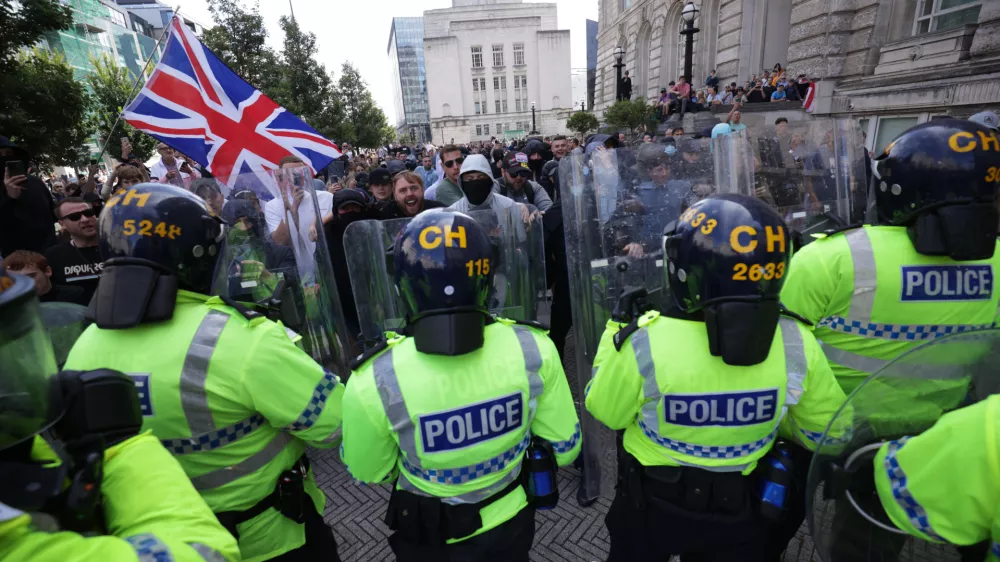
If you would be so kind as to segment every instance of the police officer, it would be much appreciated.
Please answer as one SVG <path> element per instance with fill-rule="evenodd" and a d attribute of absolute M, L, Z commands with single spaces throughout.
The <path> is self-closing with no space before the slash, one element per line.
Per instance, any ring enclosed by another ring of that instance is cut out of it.
<path fill-rule="evenodd" d="M 322 519 L 325 497 L 316 485 L 305 454 L 306 445 L 329 447 L 339 444 L 343 388 L 335 375 L 326 371 L 291 342 L 283 327 L 227 298 L 209 297 L 220 257 L 225 255 L 225 223 L 211 214 L 203 201 L 187 191 L 163 184 L 141 184 L 109 200 L 99 222 L 102 255 L 107 268 L 89 312 L 95 323 L 79 338 L 67 361 L 67 369 L 113 368 L 133 376 L 142 398 L 143 429 L 152 431 L 175 456 L 224 526 L 239 539 L 243 560 L 298 560 L 337 559 L 333 534 Z M 220 282 L 229 282 L 223 269 Z"/>
<path fill-rule="evenodd" d="M 673 554 L 705 560 L 768 560 L 763 549 L 771 523 L 756 508 L 759 502 L 751 496 L 772 476 L 767 470 L 776 462 L 787 463 L 786 446 L 768 457 L 779 435 L 811 448 L 845 397 L 834 379 L 818 345 L 804 324 L 782 308 L 777 299 L 788 267 L 790 247 L 787 229 L 780 216 L 763 202 L 743 195 L 720 195 L 697 202 L 665 229 L 663 243 L 669 287 L 675 304 L 664 311 L 650 311 L 626 325 L 609 322 L 594 360 L 596 373 L 588 388 L 586 406 L 595 418 L 614 430 L 625 430 L 620 454 L 618 491 L 606 518 L 611 544 L 610 560 L 666 560 Z"/>
<path fill-rule="evenodd" d="M 849 394 L 859 383 L 905 351 L 940 336 L 993 325 L 997 313 L 1000 293 L 993 288 L 1000 257 L 996 252 L 998 218 L 996 196 L 1000 174 L 1000 135 L 973 122 L 947 119 L 929 122 L 909 129 L 892 142 L 873 162 L 873 188 L 878 225 L 849 227 L 810 244 L 796 255 L 781 297 L 785 305 L 815 324 L 815 333 L 843 390 Z"/>
<path fill-rule="evenodd" d="M 399 562 L 433 560 L 527 560 L 534 533 L 534 506 L 551 506 L 555 468 L 572 462 L 580 450 L 580 426 L 557 351 L 541 327 L 488 316 L 486 304 L 494 273 L 493 252 L 485 229 L 467 215 L 441 210 L 419 214 L 397 238 L 394 248 L 395 282 L 408 308 L 404 335 L 386 334 L 389 338 L 358 359 L 345 396 L 343 458 L 354 478 L 366 483 L 395 482 L 385 520 L 394 533 L 389 542 Z"/>
<path fill-rule="evenodd" d="M 141 421 L 134 383 L 124 374 L 108 370 L 58 373 L 51 345 L 39 318 L 33 280 L 19 275 L 9 275 L 0 268 L 0 475 L 0 561 L 106 561 L 163 560 L 214 562 L 239 560 L 239 550 L 233 537 L 220 525 L 175 460 L 150 433 L 138 434 Z"/>

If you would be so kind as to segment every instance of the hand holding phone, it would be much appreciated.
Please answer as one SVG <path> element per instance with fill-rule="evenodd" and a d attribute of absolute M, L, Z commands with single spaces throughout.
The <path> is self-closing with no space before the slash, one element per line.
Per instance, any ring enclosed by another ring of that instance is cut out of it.
<path fill-rule="evenodd" d="M 21 195 L 23 188 L 22 184 L 26 179 L 27 170 L 26 172 L 24 162 L 17 160 L 7 162 L 4 172 L 4 185 L 8 196 L 14 199 L 18 199 Z"/>

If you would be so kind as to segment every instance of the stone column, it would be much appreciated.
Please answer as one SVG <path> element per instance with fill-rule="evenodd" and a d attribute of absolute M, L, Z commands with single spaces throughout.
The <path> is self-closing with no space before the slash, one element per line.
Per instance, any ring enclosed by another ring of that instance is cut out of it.
<path fill-rule="evenodd" d="M 1000 0 L 986 0 L 981 8 L 979 18 L 979 26 L 974 36 L 970 51 L 971 58 L 994 56 L 1000 55 Z"/>

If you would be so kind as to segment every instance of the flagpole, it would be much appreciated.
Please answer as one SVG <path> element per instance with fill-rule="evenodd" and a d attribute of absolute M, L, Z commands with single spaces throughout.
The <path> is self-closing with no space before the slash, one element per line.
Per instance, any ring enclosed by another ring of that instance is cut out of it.
<path fill-rule="evenodd" d="M 137 90 L 144 79 L 150 63 L 154 55 L 158 53 L 160 45 L 169 34 L 169 24 L 157 41 L 151 53 L 147 58 L 142 69 L 138 75 L 128 96 L 126 104 L 130 103 Z M 114 132 L 121 121 L 125 109 L 124 106 L 119 113 L 113 127 L 111 128 L 98 156 L 96 160 L 101 160 L 113 135 Z M 179 17 L 180 4 L 175 9 L 171 22 Z M 122 154 L 122 159 L 125 159 L 129 156 Z"/>

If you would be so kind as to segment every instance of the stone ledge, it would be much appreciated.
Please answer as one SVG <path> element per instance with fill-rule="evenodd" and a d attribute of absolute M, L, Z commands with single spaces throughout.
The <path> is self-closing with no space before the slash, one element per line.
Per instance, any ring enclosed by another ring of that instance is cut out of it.
<path fill-rule="evenodd" d="M 969 59 L 969 50 L 978 25 L 974 24 L 942 32 L 921 35 L 887 44 L 881 47 L 879 62 L 874 71 L 875 75 L 920 71 L 928 68 L 957 63 Z"/>

